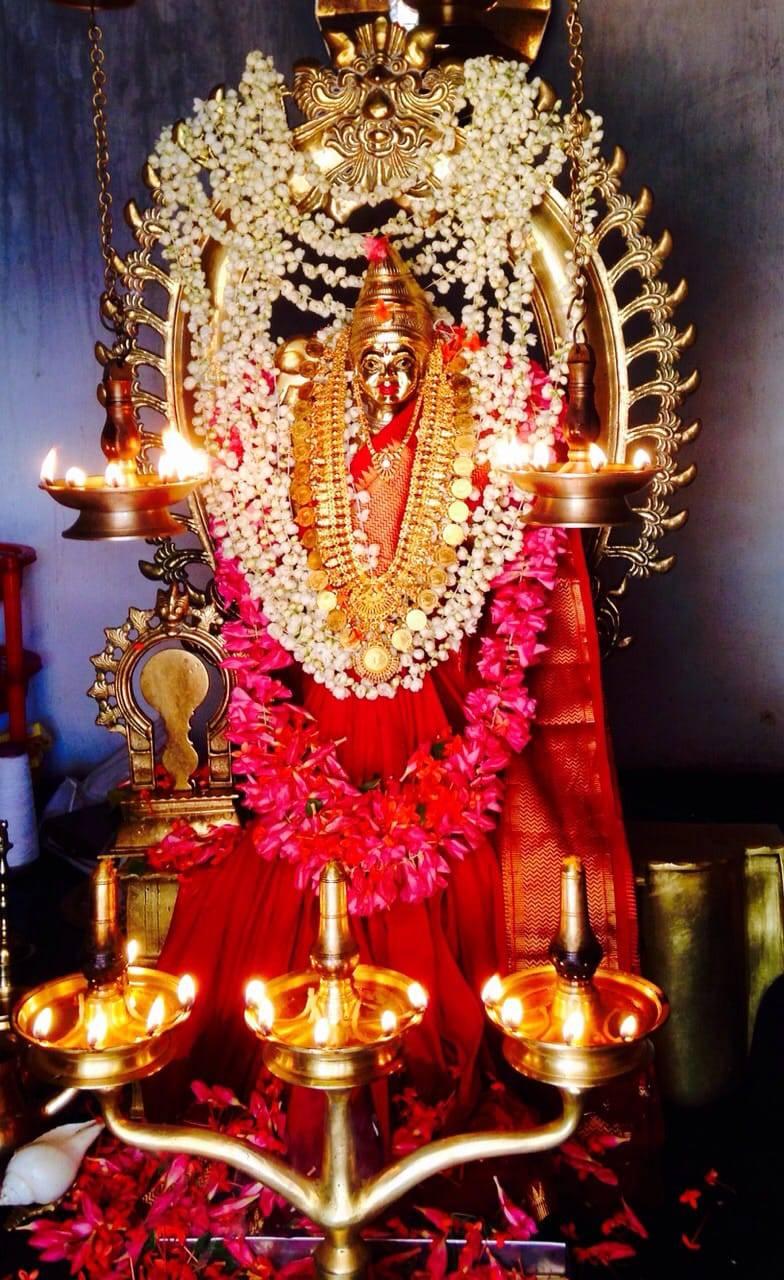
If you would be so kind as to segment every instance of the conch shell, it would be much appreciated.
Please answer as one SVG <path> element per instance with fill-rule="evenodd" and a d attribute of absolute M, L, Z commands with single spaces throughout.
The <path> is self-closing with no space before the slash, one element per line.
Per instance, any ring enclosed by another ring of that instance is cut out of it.
<path fill-rule="evenodd" d="M 0 1191 L 0 1206 L 46 1204 L 56 1201 L 68 1190 L 75 1178 L 85 1154 L 103 1128 L 101 1120 L 61 1125 L 43 1134 L 34 1141 L 16 1151 L 8 1164 Z"/>

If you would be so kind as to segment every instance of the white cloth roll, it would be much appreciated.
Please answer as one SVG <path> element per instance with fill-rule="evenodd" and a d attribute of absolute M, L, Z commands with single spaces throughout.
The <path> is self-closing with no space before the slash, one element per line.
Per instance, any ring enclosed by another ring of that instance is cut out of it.
<path fill-rule="evenodd" d="M 0 819 L 7 820 L 9 840 L 13 846 L 8 857 L 9 867 L 16 867 L 29 864 L 37 859 L 39 852 L 37 824 L 32 785 L 32 779 L 28 754 L 23 748 L 0 748 Z"/>

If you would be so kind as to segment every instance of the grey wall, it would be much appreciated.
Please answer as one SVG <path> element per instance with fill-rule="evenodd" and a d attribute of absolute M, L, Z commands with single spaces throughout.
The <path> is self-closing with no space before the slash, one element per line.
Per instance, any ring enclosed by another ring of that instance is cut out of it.
<path fill-rule="evenodd" d="M 587 0 L 588 99 L 605 116 L 607 137 L 630 151 L 629 187 L 648 183 L 658 196 L 654 227 L 669 226 L 676 240 L 671 271 L 688 276 L 692 290 L 682 318 L 697 321 L 704 388 L 692 403 L 707 425 L 695 452 L 701 476 L 686 496 L 693 515 L 685 530 L 670 541 L 680 560 L 673 574 L 635 589 L 626 615 L 639 641 L 607 667 L 611 717 L 621 764 L 774 768 L 784 766 L 784 665 L 779 504 L 784 489 L 782 304 L 784 300 L 784 111 L 780 66 L 784 44 L 784 6 L 779 1 L 659 0 Z M 45 0 L 0 0 L 2 51 L 0 314 L 0 407 L 2 500 L 1 539 L 31 543 L 39 550 L 26 597 L 29 641 L 44 655 L 45 670 L 35 681 L 33 707 L 57 733 L 53 767 L 87 765 L 114 745 L 93 723 L 93 705 L 82 696 L 92 677 L 87 655 L 102 647 L 102 627 L 123 620 L 129 603 L 148 604 L 153 590 L 136 574 L 137 545 L 77 546 L 59 538 L 65 515 L 35 488 L 40 461 L 50 443 L 59 443 L 71 461 L 98 460 L 99 411 L 93 397 L 97 373 L 91 346 L 100 332 L 93 312 L 102 281 L 95 237 L 82 15 L 56 8 Z M 160 129 L 219 81 L 237 81 L 247 49 L 263 46 L 285 70 L 295 56 L 318 53 L 320 47 L 309 0 L 137 0 L 136 7 L 104 18 L 111 85 L 115 201 L 142 194 L 137 174 Z M 542 73 L 562 85 L 563 37 L 553 27 L 542 58 Z"/>

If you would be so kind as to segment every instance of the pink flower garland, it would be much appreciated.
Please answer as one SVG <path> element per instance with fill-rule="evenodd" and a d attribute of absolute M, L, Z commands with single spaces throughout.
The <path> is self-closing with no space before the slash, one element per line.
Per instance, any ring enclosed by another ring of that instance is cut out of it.
<path fill-rule="evenodd" d="M 237 561 L 219 560 L 216 582 L 225 601 L 235 607 L 238 619 L 223 626 L 226 666 L 237 678 L 229 710 L 229 738 L 235 745 L 234 765 L 245 804 L 256 815 L 243 832 L 227 826 L 202 836 L 182 825 L 147 855 L 153 868 L 178 871 L 224 860 L 248 835 L 257 854 L 267 860 L 280 856 L 295 865 L 297 886 L 316 886 L 323 864 L 336 856 L 349 868 L 349 909 L 364 916 L 397 902 L 418 903 L 446 884 L 450 859 L 468 856 L 493 827 L 501 805 L 504 769 L 529 741 L 536 707 L 527 687 L 528 670 L 546 649 L 542 639 L 549 619 L 551 594 L 566 536 L 562 530 L 527 528 L 520 555 L 503 569 L 494 581 L 489 614 L 495 631 L 481 640 L 478 670 L 484 682 L 465 698 L 465 730 L 416 749 L 402 775 L 365 788 L 353 785 L 339 761 L 335 742 L 322 740 L 316 721 L 292 700 L 290 691 L 275 674 L 290 664 L 290 656 L 268 633 L 266 621 Z"/>

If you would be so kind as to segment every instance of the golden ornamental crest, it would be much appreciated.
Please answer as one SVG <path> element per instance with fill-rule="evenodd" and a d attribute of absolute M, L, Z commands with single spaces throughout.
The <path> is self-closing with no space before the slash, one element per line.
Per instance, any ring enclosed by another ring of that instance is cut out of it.
<path fill-rule="evenodd" d="M 452 121 L 455 100 L 463 78 L 461 65 L 452 59 L 432 68 L 431 61 L 437 35 L 436 29 L 418 28 L 409 32 L 381 17 L 358 28 L 353 35 L 336 31 L 324 33 L 334 64 L 329 68 L 308 60 L 296 65 L 291 96 L 307 121 L 292 131 L 296 148 L 309 154 L 319 175 L 318 181 L 301 174 L 294 183 L 298 207 L 307 212 L 326 207 L 344 219 L 356 204 L 341 203 L 341 191 L 375 193 L 386 188 L 400 189 L 415 180 L 424 150 L 443 146 Z M 435 183 L 435 178 L 413 185 L 406 190 L 409 200 L 424 196 Z"/>

